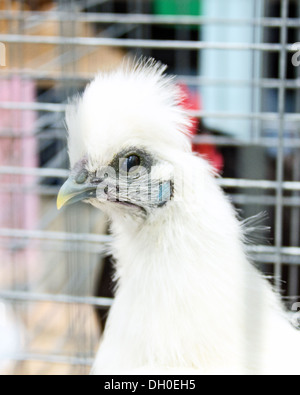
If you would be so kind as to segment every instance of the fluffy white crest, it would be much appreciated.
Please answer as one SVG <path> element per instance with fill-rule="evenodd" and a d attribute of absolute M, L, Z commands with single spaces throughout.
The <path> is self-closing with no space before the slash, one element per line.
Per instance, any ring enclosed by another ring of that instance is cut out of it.
<path fill-rule="evenodd" d="M 109 162 L 115 154 L 131 146 L 145 146 L 156 152 L 175 149 L 187 151 L 191 149 L 189 140 L 185 134 L 190 121 L 187 115 L 180 106 L 182 95 L 180 90 L 172 79 L 164 74 L 166 67 L 156 62 L 152 59 L 148 60 L 142 59 L 136 63 L 125 62 L 121 67 L 114 71 L 106 73 L 100 73 L 89 85 L 82 96 L 77 98 L 71 103 L 67 112 L 67 125 L 69 132 L 69 146 L 70 160 L 72 166 L 85 155 L 88 155 L 91 170 Z"/>

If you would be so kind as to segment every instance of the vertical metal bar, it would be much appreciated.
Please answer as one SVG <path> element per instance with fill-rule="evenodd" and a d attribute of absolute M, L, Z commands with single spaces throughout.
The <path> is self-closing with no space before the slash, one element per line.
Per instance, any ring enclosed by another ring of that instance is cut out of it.
<path fill-rule="evenodd" d="M 298 247 L 300 244 L 300 206 L 294 207 L 291 210 L 290 245 Z M 293 265 L 289 268 L 288 289 L 288 296 L 295 297 L 296 295 L 300 295 L 299 284 L 299 267 Z M 293 161 L 293 181 L 300 181 L 300 150 L 298 149 L 294 152 Z M 300 114 L 300 91 L 298 88 L 295 92 L 295 112 Z M 300 78 L 300 67 L 297 66 L 295 78 Z M 300 26 L 296 30 L 297 36 L 297 41 L 300 42 Z M 296 13 L 299 18 L 300 16 L 300 5 L 298 1 Z M 293 192 L 293 196 L 298 197 L 300 193 L 296 192 Z M 298 131 L 299 129 L 300 123 L 298 127 Z"/>
<path fill-rule="evenodd" d="M 257 88 L 257 93 L 256 97 L 257 103 L 256 109 L 260 114 L 263 110 L 263 89 L 260 85 Z M 258 120 L 255 131 L 253 136 L 254 142 L 258 142 L 261 137 L 264 125 L 263 120 Z M 258 52 L 258 63 L 257 68 L 260 74 L 256 75 L 257 79 L 262 79 L 264 76 L 264 72 L 263 67 L 264 63 L 263 61 L 264 53 Z M 256 39 L 258 43 L 263 42 L 264 34 L 264 26 L 257 26 L 257 35 Z M 264 16 L 265 8 L 265 0 L 259 0 L 259 18 L 262 18 Z"/>
<path fill-rule="evenodd" d="M 252 79 L 255 80 L 257 76 L 257 58 L 261 56 L 261 54 L 260 53 L 256 51 L 252 51 L 251 55 L 252 59 L 251 58 L 252 64 Z M 258 88 L 253 86 L 251 88 L 251 111 L 254 113 L 258 112 L 257 111 L 257 92 Z M 258 121 L 253 119 L 249 122 L 251 122 L 250 135 L 251 133 L 251 140 L 253 141 L 255 140 L 257 125 Z M 259 38 L 258 39 L 257 31 L 261 29 L 253 24 L 252 28 L 253 32 L 252 33 L 252 37 L 253 43 L 257 43 Z M 253 17 L 257 19 L 258 11 L 258 6 L 259 0 L 253 0 Z"/>
<path fill-rule="evenodd" d="M 182 73 L 186 74 L 190 72 L 191 68 L 190 59 L 190 55 L 191 51 L 187 49 L 188 50 L 180 49 L 176 49 L 175 56 L 175 73 L 177 74 Z M 191 37 L 191 31 L 189 26 L 178 26 L 178 24 L 175 28 L 175 39 L 181 41 L 189 41 Z M 182 0 L 180 8 L 182 15 L 188 15 L 188 10 L 187 4 Z"/>
<path fill-rule="evenodd" d="M 141 14 L 142 12 L 142 5 L 143 7 L 141 0 L 127 0 L 127 12 L 131 14 Z M 140 25 L 127 25 L 128 30 L 129 34 L 128 34 L 130 38 L 137 39 L 143 39 L 142 34 L 143 36 L 143 27 Z M 135 52 L 135 56 L 138 58 L 143 54 L 144 50 L 143 48 L 143 50 L 140 48 L 136 48 L 134 52 Z"/>
<path fill-rule="evenodd" d="M 281 292 L 282 259 L 280 248 L 281 248 L 283 239 L 283 232 L 282 228 L 283 224 L 283 213 L 284 209 L 283 204 L 283 195 L 284 193 L 283 189 L 284 173 L 284 140 L 286 123 L 285 122 L 285 111 L 286 91 L 284 83 L 286 78 L 287 56 L 286 46 L 288 39 L 287 23 L 289 0 L 281 0 L 281 13 L 282 25 L 280 33 L 280 42 L 282 47 L 280 51 L 280 60 L 279 73 L 280 83 L 278 105 L 278 111 L 280 118 L 280 124 L 278 134 L 278 145 L 277 160 L 276 179 L 277 183 L 276 200 L 275 229 L 275 243 L 277 251 L 275 262 L 275 286 L 277 291 Z"/>
<path fill-rule="evenodd" d="M 300 227 L 300 207 L 293 207 L 291 210 L 291 214 L 290 237 L 290 244 L 295 247 L 298 247 L 300 242 L 299 238 L 300 234 L 299 235 Z M 288 292 L 288 296 L 295 296 L 299 294 L 298 288 L 299 286 L 299 278 L 298 280 L 299 268 L 295 265 L 291 265 L 289 269 Z M 294 154 L 293 163 L 293 179 L 296 181 L 300 180 L 300 153 L 298 148 Z M 300 193 L 296 192 L 293 192 L 293 196 L 298 197 Z"/>
<path fill-rule="evenodd" d="M 144 39 L 146 40 L 151 38 L 152 36 L 152 25 L 150 24 L 145 24 L 147 25 L 142 25 L 142 39 Z M 150 14 L 153 12 L 151 8 L 152 7 L 152 3 L 151 2 L 147 2 L 140 0 L 141 4 L 140 6 L 141 8 L 141 13 L 146 14 Z M 152 56 L 152 49 L 150 48 L 145 48 L 144 51 L 145 56 L 150 57 Z"/>

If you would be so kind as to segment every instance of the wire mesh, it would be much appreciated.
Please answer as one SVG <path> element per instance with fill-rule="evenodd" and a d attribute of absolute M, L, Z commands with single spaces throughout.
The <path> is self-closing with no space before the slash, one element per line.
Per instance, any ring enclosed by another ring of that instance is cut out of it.
<path fill-rule="evenodd" d="M 195 147 L 208 148 L 221 158 L 223 178 L 219 182 L 245 218 L 264 210 L 269 214 L 266 223 L 272 230 L 267 239 L 248 247 L 250 254 L 263 271 L 274 278 L 275 285 L 289 305 L 300 300 L 300 237 L 300 128 L 300 69 L 294 43 L 300 41 L 300 4 L 293 0 L 207 0 L 197 1 L 197 14 L 191 12 L 174 0 L 175 8 L 163 11 L 160 0 L 116 0 L 50 1 L 0 0 L 0 186 L 1 217 L 0 240 L 1 289 L 0 294 L 0 332 L 9 333 L 5 347 L 1 343 L 0 368 L 3 374 L 86 374 L 93 360 L 104 320 L 98 318 L 97 309 L 107 311 L 112 302 L 112 296 L 101 283 L 107 281 L 103 246 L 109 241 L 106 219 L 101 213 L 83 205 L 67 209 L 59 215 L 54 202 L 60 186 L 68 174 L 68 163 L 64 114 L 68 97 L 81 91 L 97 71 L 115 68 L 127 54 L 152 56 L 168 64 L 170 73 L 176 74 L 178 82 L 186 87 L 192 96 L 198 96 L 198 105 L 190 110 L 191 116 L 198 118 L 199 126 L 193 142 Z"/>

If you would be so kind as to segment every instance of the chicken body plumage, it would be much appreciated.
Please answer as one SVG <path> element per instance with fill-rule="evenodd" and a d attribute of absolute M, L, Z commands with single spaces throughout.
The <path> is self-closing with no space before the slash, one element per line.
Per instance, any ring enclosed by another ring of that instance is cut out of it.
<path fill-rule="evenodd" d="M 93 369 L 93 374 L 111 374 L 141 372 L 156 372 L 214 374 L 299 374 L 300 335 L 289 322 L 280 300 L 268 282 L 249 260 L 245 251 L 245 239 L 244 230 L 230 202 L 219 187 L 210 165 L 203 159 L 192 154 L 189 139 L 184 133 L 190 120 L 179 105 L 181 98 L 173 81 L 164 75 L 164 68 L 152 60 L 139 62 L 136 66 L 125 66 L 114 72 L 99 75 L 87 88 L 83 96 L 70 106 L 67 116 L 70 158 L 73 170 L 67 186 L 62 189 L 59 205 L 76 200 L 84 200 L 105 211 L 111 219 L 113 239 L 111 251 L 116 261 L 117 290 Z M 130 194 L 121 187 L 127 178 L 122 174 L 122 166 L 127 166 L 138 157 L 138 172 L 129 173 Z M 154 187 L 149 194 L 149 184 Z M 111 174 L 106 168 L 115 169 Z"/>

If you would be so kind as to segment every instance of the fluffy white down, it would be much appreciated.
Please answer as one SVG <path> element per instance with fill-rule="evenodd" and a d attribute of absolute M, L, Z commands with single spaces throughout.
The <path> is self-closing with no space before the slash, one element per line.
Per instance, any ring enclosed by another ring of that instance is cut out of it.
<path fill-rule="evenodd" d="M 164 163 L 171 164 L 175 175 L 183 182 L 175 182 L 174 199 L 162 208 L 155 210 L 145 218 L 135 216 L 111 203 L 94 205 L 106 211 L 111 219 L 114 238 L 112 249 L 116 261 L 117 291 L 93 370 L 93 374 L 110 374 L 143 372 L 219 374 L 300 374 L 300 334 L 290 325 L 279 298 L 268 283 L 249 261 L 244 251 L 244 237 L 242 227 L 231 204 L 218 186 L 208 162 L 191 154 L 189 139 L 183 134 L 189 120 L 180 108 L 177 89 L 172 80 L 163 76 L 164 68 L 151 61 L 144 61 L 133 67 L 127 66 L 108 74 L 101 74 L 89 85 L 85 93 L 68 111 L 67 122 L 70 134 L 69 147 L 72 166 L 83 157 L 87 157 L 91 171 L 109 163 L 116 153 L 127 147 L 142 146 L 162 161 L 156 173 L 165 172 Z"/>

